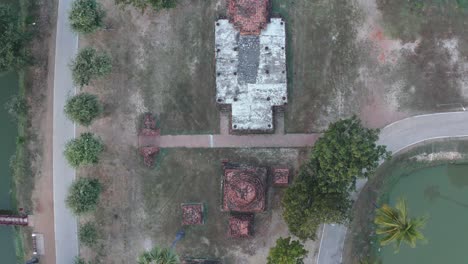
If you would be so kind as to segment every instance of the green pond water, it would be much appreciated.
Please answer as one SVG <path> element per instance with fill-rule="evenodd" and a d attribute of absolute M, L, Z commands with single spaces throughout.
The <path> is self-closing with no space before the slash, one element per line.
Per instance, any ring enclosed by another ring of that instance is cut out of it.
<path fill-rule="evenodd" d="M 389 194 L 390 205 L 394 205 L 399 197 L 406 197 L 411 216 L 421 216 L 425 215 L 429 216 L 426 226 L 422 231 L 428 241 L 414 248 L 404 245 L 396 255 L 392 246 L 382 248 L 380 254 L 384 264 L 468 264 L 468 165 L 443 165 L 419 170 L 401 178 L 391 190 Z"/>
<path fill-rule="evenodd" d="M 17 132 L 17 127 L 5 109 L 5 102 L 18 92 L 18 76 L 14 73 L 8 73 L 6 74 L 0 74 L 0 122 L 1 122 L 0 137 L 0 210 L 8 210 L 12 209 L 11 193 L 12 177 L 9 162 L 11 157 L 15 151 L 15 143 Z M 14 231 L 12 227 L 6 226 L 0 226 L 0 254 L 1 258 L 0 263 L 11 264 L 16 263 L 16 257 L 14 241 Z"/>

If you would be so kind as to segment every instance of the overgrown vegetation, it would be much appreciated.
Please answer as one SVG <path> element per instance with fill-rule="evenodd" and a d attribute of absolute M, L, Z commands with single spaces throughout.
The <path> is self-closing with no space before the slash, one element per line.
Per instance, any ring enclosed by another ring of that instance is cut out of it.
<path fill-rule="evenodd" d="M 86 93 L 82 93 L 69 98 L 67 101 L 64 109 L 66 114 L 69 119 L 81 125 L 85 126 L 89 126 L 93 120 L 100 116 L 103 108 L 99 101 L 97 96 L 92 94 Z"/>
<path fill-rule="evenodd" d="M 102 77 L 110 73 L 112 69 L 111 58 L 108 54 L 103 52 L 99 52 L 93 48 L 88 47 L 79 51 L 78 55 L 75 59 L 71 64 L 72 75 L 74 84 L 81 87 L 85 85 L 89 85 L 90 81 L 94 79 Z"/>
<path fill-rule="evenodd" d="M 81 178 L 73 182 L 73 183 L 70 187 L 68 196 L 66 200 L 66 204 L 76 215 L 80 215 L 94 211 L 99 201 L 100 196 L 102 189 L 102 185 L 97 179 Z"/>
<path fill-rule="evenodd" d="M 2 47 L 0 50 L 0 72 L 17 69 L 21 68 L 28 62 L 29 58 L 26 51 L 25 46 L 30 37 L 30 35 L 25 32 L 25 28 L 21 26 L 21 22 L 18 10 L 14 10 L 11 5 L 1 4 L 0 2 L 0 46 Z"/>
<path fill-rule="evenodd" d="M 126 6 L 130 5 L 134 7 L 143 11 L 149 7 L 151 7 L 156 10 L 166 9 L 175 7 L 177 3 L 177 0 L 115 0 L 115 3 L 122 6 Z"/>
<path fill-rule="evenodd" d="M 139 256 L 137 262 L 139 264 L 150 264 L 154 263 L 167 264 L 179 264 L 180 262 L 179 258 L 175 253 L 175 252 L 168 248 L 166 248 L 154 247 L 151 251 L 146 251 Z"/>
<path fill-rule="evenodd" d="M 271 248 L 267 260 L 267 264 L 304 264 L 303 260 L 308 253 L 308 251 L 304 249 L 304 246 L 300 242 L 293 240 L 292 242 L 290 237 L 284 238 L 280 237 L 276 242 L 275 247 Z"/>
<path fill-rule="evenodd" d="M 105 16 L 105 12 L 101 4 L 93 0 L 75 0 L 72 5 L 71 12 L 70 10 L 69 17 L 70 25 L 73 30 L 78 33 L 87 34 L 92 33 L 104 26 L 103 20 Z"/>
<path fill-rule="evenodd" d="M 420 230 L 424 227 L 427 219 L 426 217 L 422 217 L 410 218 L 409 215 L 406 200 L 400 198 L 394 207 L 390 207 L 387 203 L 376 209 L 376 216 L 374 222 L 377 226 L 376 232 L 380 237 L 380 242 L 382 246 L 385 246 L 394 243 L 396 252 L 398 252 L 402 242 L 407 244 L 413 248 L 416 247 L 416 242 L 425 240 L 424 236 Z"/>
<path fill-rule="evenodd" d="M 91 222 L 88 222 L 80 226 L 78 234 L 79 241 L 84 245 L 90 247 L 96 245 L 98 238 L 98 231 L 95 225 Z"/>
<path fill-rule="evenodd" d="M 356 117 L 348 118 L 331 124 L 326 132 L 316 143 L 312 151 L 309 162 L 302 166 L 296 181 L 288 188 L 282 201 L 284 208 L 283 216 L 291 232 L 302 239 L 315 239 L 318 226 L 323 223 L 345 223 L 349 217 L 349 210 L 352 204 L 349 198 L 349 191 L 355 190 L 356 179 L 367 177 L 376 169 L 381 158 L 387 159 L 390 155 L 383 146 L 377 146 L 378 130 L 364 128 L 361 123 Z"/>
<path fill-rule="evenodd" d="M 100 139 L 96 138 L 92 133 L 83 133 L 77 138 L 71 140 L 66 144 L 64 154 L 67 160 L 72 167 L 76 168 L 82 165 L 91 165 L 99 163 L 99 157 L 104 148 L 103 144 Z"/>

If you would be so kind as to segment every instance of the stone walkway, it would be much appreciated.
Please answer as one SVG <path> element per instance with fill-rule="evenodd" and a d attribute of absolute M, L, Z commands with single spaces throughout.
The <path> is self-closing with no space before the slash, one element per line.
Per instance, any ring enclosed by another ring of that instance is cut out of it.
<path fill-rule="evenodd" d="M 145 142 L 145 145 L 154 145 L 163 148 L 280 148 L 290 148 L 309 147 L 313 146 L 320 134 L 284 134 L 284 116 L 280 113 L 275 118 L 276 125 L 275 134 L 260 134 L 238 135 L 233 135 L 229 134 L 229 113 L 221 112 L 220 119 L 220 134 L 212 135 L 163 135 L 154 139 L 156 141 L 152 144 L 149 142 Z"/>

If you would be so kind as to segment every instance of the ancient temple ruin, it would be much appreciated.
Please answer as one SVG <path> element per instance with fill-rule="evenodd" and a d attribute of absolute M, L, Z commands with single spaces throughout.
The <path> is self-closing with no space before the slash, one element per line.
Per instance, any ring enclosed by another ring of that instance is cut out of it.
<path fill-rule="evenodd" d="M 216 63 L 216 101 L 222 110 L 231 111 L 231 131 L 244 133 L 255 132 L 274 132 L 274 108 L 280 108 L 287 104 L 287 86 L 285 40 L 285 22 L 280 18 L 269 18 L 269 0 L 228 0 L 228 19 L 220 19 L 216 21 L 215 28 Z"/>

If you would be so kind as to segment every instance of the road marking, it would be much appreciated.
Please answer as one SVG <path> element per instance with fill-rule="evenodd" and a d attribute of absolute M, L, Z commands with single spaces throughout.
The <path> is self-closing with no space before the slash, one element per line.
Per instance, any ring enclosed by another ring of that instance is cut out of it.
<path fill-rule="evenodd" d="M 325 225 L 324 223 L 322 232 L 321 236 L 319 248 L 317 256 L 317 260 L 316 263 L 318 264 L 319 262 L 321 249 L 322 247 L 323 238 L 325 231 L 326 223 Z"/>
<path fill-rule="evenodd" d="M 210 148 L 213 148 L 214 146 L 213 135 L 210 135 Z"/>

